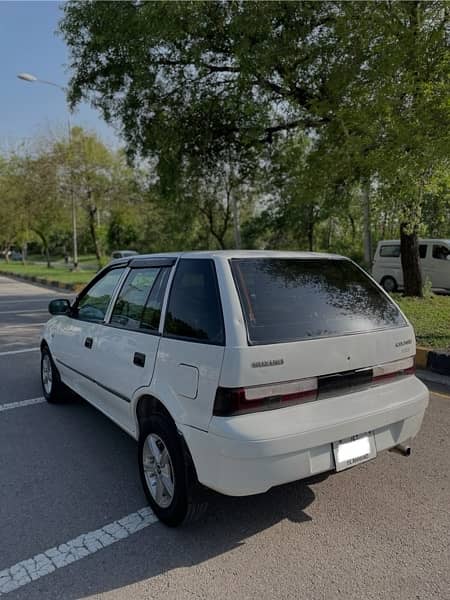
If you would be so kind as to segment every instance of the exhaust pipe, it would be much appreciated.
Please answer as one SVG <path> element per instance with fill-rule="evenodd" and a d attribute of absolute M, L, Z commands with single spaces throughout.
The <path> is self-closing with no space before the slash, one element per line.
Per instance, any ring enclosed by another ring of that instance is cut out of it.
<path fill-rule="evenodd" d="M 400 453 L 404 456 L 410 456 L 412 451 L 411 447 L 409 443 L 405 443 L 403 444 L 399 444 L 392 448 L 391 447 L 391 451 Z"/>

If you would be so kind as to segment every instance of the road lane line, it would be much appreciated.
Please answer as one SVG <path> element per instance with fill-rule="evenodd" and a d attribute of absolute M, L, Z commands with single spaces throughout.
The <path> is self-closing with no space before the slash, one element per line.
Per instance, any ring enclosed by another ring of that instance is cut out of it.
<path fill-rule="evenodd" d="M 86 557 L 143 529 L 157 521 L 156 517 L 149 507 L 145 507 L 135 512 L 130 514 L 99 529 L 81 535 L 67 542 L 49 549 L 29 559 L 20 562 L 0 572 L 0 596 L 26 585 L 74 562 Z"/>
<path fill-rule="evenodd" d="M 8 299 L 0 300 L 0 305 L 4 304 L 21 303 L 38 302 L 43 303 L 47 303 L 48 305 L 48 300 L 52 297 L 50 294 L 48 298 L 39 299 L 35 298 L 26 299 L 6 300 Z"/>
<path fill-rule="evenodd" d="M 46 322 L 42 322 L 36 323 L 31 322 L 29 323 L 18 324 L 10 325 L 3 325 L 1 326 L 0 333 L 4 332 L 5 330 L 18 329 L 36 326 L 42 326 L 46 324 Z"/>
<path fill-rule="evenodd" d="M 4 404 L 0 404 L 0 412 L 14 409 L 41 403 L 45 402 L 45 397 L 38 397 L 36 398 L 20 401 Z"/>
<path fill-rule="evenodd" d="M 48 312 L 48 308 L 43 308 L 41 309 L 18 310 L 12 310 L 0 311 L 0 314 L 13 314 L 17 315 L 30 314 L 44 313 Z"/>
<path fill-rule="evenodd" d="M 3 356 L 25 353 L 37 351 L 41 348 L 37 347 L 32 347 L 34 348 L 29 348 L 18 350 L 6 351 L 0 352 L 0 357 Z"/>

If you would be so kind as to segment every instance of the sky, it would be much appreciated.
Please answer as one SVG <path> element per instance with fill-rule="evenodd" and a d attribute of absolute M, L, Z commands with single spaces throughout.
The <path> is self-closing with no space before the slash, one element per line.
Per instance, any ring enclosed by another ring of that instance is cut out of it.
<path fill-rule="evenodd" d="M 55 33 L 61 14 L 61 2 L 43 1 L 0 1 L 0 148 L 13 147 L 20 142 L 49 131 L 62 131 L 67 125 L 68 108 L 63 92 L 54 87 L 36 82 L 28 83 L 17 78 L 17 73 L 26 72 L 63 86 L 67 85 L 70 75 L 67 67 L 68 61 L 68 50 L 62 38 Z M 72 117 L 72 123 L 97 132 L 104 141 L 117 147 L 120 143 L 113 129 L 104 123 L 99 113 L 85 103 L 80 105 Z"/>

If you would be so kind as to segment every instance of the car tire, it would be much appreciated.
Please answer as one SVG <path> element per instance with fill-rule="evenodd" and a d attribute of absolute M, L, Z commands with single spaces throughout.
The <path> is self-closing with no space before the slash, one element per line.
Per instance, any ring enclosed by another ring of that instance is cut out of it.
<path fill-rule="evenodd" d="M 398 287 L 397 284 L 396 280 L 392 277 L 391 276 L 387 276 L 386 278 L 385 276 L 381 282 L 381 284 L 385 291 L 389 292 L 387 293 L 392 293 L 396 292 Z"/>
<path fill-rule="evenodd" d="M 182 438 L 178 432 L 174 423 L 164 416 L 156 414 L 142 423 L 138 446 L 138 456 L 141 481 L 148 501 L 153 511 L 161 522 L 171 527 L 175 527 L 184 522 L 197 520 L 205 513 L 207 506 L 204 496 L 203 488 L 197 479 L 192 461 Z"/>
<path fill-rule="evenodd" d="M 55 365 L 48 347 L 44 346 L 41 351 L 41 382 L 44 396 L 48 403 L 55 404 L 63 402 L 64 400 L 63 391 L 64 393 L 64 387 L 61 381 L 59 373 Z"/>

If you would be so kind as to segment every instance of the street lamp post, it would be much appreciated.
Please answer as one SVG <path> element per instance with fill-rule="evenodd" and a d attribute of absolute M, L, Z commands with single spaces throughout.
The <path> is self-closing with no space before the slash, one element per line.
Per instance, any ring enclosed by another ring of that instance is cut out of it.
<path fill-rule="evenodd" d="M 78 253 L 76 208 L 75 197 L 73 187 L 73 173 L 72 162 L 70 159 L 70 187 L 71 205 L 72 219 L 73 241 L 73 270 L 78 270 Z M 50 85 L 59 89 L 66 95 L 66 89 L 62 86 L 53 82 L 37 78 L 36 76 L 28 73 L 21 73 L 16 76 L 22 80 L 28 82 L 36 82 Z M 72 152 L 72 131 L 70 115 L 70 109 L 68 112 L 68 134 L 69 152 Z"/>

